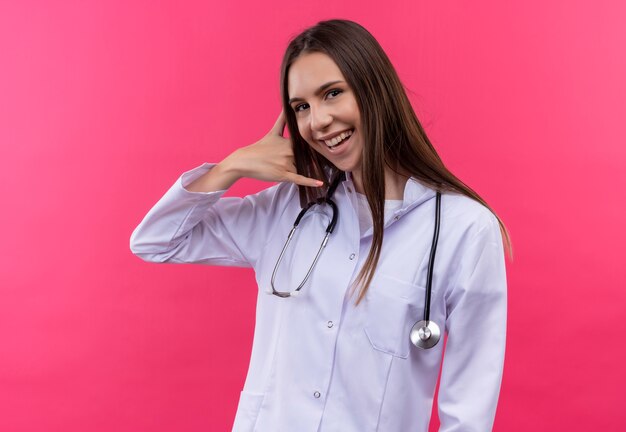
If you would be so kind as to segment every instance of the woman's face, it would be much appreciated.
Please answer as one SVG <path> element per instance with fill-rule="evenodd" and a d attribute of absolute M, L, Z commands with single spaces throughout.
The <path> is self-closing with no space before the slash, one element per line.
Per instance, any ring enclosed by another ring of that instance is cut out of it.
<path fill-rule="evenodd" d="M 337 65 L 329 56 L 323 53 L 315 52 L 301 55 L 291 65 L 288 76 L 288 90 L 290 107 L 294 111 L 300 134 L 314 150 L 321 154 L 342 171 L 360 171 L 363 145 L 359 111 L 354 94 Z"/>

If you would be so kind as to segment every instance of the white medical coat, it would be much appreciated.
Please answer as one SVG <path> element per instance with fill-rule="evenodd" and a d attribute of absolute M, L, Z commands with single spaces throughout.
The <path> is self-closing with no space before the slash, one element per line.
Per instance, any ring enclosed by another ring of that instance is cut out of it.
<path fill-rule="evenodd" d="M 435 191 L 412 178 L 405 185 L 403 204 L 386 223 L 382 252 L 374 278 L 362 303 L 357 307 L 346 295 L 370 249 L 372 229 L 360 236 L 355 191 L 350 172 L 333 195 L 339 210 L 339 221 L 312 274 L 298 297 L 282 298 L 269 294 L 272 270 L 300 208 L 297 187 L 291 183 L 280 183 L 247 197 L 222 197 L 225 191 L 191 192 L 183 188 L 215 165 L 208 162 L 181 175 L 132 232 L 130 250 L 145 261 L 253 267 L 258 285 L 256 323 L 249 369 L 232 430 L 238 432 L 408 432 L 427 431 L 438 374 L 442 371 L 438 402 L 441 431 L 491 431 L 502 377 L 505 346 L 507 297 L 503 243 L 497 220 L 488 209 L 465 195 L 442 194 L 441 224 L 433 275 L 431 318 L 448 334 L 442 363 L 444 340 L 428 351 L 413 347 L 408 336 L 414 323 L 422 319 L 427 270 L 435 219 Z M 315 206 L 306 213 L 275 277 L 277 291 L 291 291 L 301 283 L 323 238 L 330 214 L 329 208 Z"/>

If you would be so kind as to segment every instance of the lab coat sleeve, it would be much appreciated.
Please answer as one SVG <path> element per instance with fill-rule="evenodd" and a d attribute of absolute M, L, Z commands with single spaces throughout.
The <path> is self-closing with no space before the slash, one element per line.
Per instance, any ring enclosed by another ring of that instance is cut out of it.
<path fill-rule="evenodd" d="M 507 309 L 507 285 L 502 238 L 496 218 L 490 212 L 488 222 L 478 229 L 468 242 L 469 247 L 458 250 L 462 255 L 459 273 L 453 289 L 446 293 L 447 315 L 446 326 L 447 336 L 438 399 L 440 432 L 483 432 L 492 431 L 503 372 L 505 349 Z"/>
<path fill-rule="evenodd" d="M 246 267 L 253 267 L 272 231 L 275 218 L 286 206 L 286 195 L 277 192 L 288 185 L 280 183 L 258 193 L 244 197 L 223 197 L 225 190 L 210 192 L 191 192 L 184 188 L 189 184 L 212 168 L 217 164 L 205 163 L 200 166 L 182 174 L 156 204 L 152 207 L 132 233 L 130 239 L 130 248 L 133 253 L 145 261 L 163 263 L 197 263 L 215 265 Z"/>

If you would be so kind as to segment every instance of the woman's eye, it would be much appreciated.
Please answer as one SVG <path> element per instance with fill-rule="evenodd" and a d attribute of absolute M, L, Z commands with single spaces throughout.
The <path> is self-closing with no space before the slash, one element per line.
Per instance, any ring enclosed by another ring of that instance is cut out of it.
<path fill-rule="evenodd" d="M 308 104 L 299 104 L 301 105 L 297 105 L 294 109 L 295 112 L 301 111 L 301 109 L 300 108 Z"/>
<path fill-rule="evenodd" d="M 338 89 L 334 89 L 330 91 L 329 90 L 328 95 L 333 94 L 335 93 L 340 94 L 342 91 Z"/>

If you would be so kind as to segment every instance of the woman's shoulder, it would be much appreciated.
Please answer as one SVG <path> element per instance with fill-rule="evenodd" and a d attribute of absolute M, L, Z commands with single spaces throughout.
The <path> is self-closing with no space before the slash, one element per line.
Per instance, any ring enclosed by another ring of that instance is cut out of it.
<path fill-rule="evenodd" d="M 497 218 L 491 210 L 481 203 L 473 198 L 459 193 L 446 193 L 442 195 L 442 225 L 444 219 L 449 228 L 462 234 L 473 232 L 477 233 L 486 229 L 499 229 L 499 223 Z"/>

